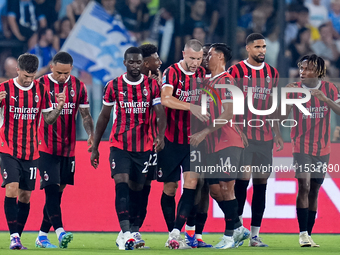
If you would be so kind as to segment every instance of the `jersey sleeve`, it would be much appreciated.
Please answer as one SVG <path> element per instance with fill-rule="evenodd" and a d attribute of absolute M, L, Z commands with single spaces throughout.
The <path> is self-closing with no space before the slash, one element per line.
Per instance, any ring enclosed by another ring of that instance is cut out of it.
<path fill-rule="evenodd" d="M 334 98 L 330 98 L 336 103 L 339 103 L 340 101 L 340 94 L 339 90 L 336 85 L 333 84 L 332 88 L 333 92 L 332 94 L 331 92 L 331 96 Z"/>
<path fill-rule="evenodd" d="M 107 83 L 104 89 L 103 102 L 104 105 L 109 106 L 114 106 L 115 102 L 115 94 L 113 88 L 113 82 L 115 81 L 111 81 Z"/>
<path fill-rule="evenodd" d="M 82 108 L 88 108 L 89 106 L 88 95 L 86 87 L 84 83 L 81 83 L 80 91 L 79 96 L 80 97 L 79 100 L 79 107 Z"/>
<path fill-rule="evenodd" d="M 273 87 L 278 87 L 279 79 L 279 73 L 275 68 L 275 75 L 273 83 Z"/>
<path fill-rule="evenodd" d="M 233 85 L 235 85 L 241 89 L 242 90 L 243 90 L 242 85 L 240 81 L 240 79 L 239 74 L 235 65 L 234 65 L 230 67 L 229 68 L 227 71 L 232 78 L 234 79 L 233 81 Z"/>
<path fill-rule="evenodd" d="M 45 112 L 49 112 L 53 110 L 52 104 L 51 100 L 50 95 L 47 90 L 45 86 L 44 85 L 40 85 L 43 87 L 42 92 L 43 90 L 42 101 L 42 107 L 41 105 L 42 110 L 40 111 Z"/>
<path fill-rule="evenodd" d="M 152 79 L 152 106 L 156 105 L 161 104 L 160 89 L 158 84 L 156 80 Z"/>
<path fill-rule="evenodd" d="M 6 91 L 4 84 L 5 83 L 1 83 L 0 86 L 0 91 Z M 0 106 L 1 107 L 3 107 L 6 103 L 6 99 L 5 97 L 2 101 L 1 99 Z"/>
<path fill-rule="evenodd" d="M 162 88 L 166 87 L 170 87 L 175 89 L 177 86 L 178 81 L 177 76 L 177 74 L 173 67 L 168 67 L 164 72 L 162 80 Z"/>

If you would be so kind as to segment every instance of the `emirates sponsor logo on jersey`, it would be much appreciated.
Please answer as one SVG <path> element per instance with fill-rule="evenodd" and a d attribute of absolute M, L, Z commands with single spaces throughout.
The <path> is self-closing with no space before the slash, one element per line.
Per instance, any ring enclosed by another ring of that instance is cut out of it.
<path fill-rule="evenodd" d="M 69 115 L 73 114 L 73 110 L 75 109 L 76 105 L 75 103 L 68 102 L 64 104 L 63 109 L 60 114 L 60 115 L 64 115 L 69 114 Z M 52 103 L 52 105 L 53 109 L 57 108 L 58 104 L 59 103 Z"/>
<path fill-rule="evenodd" d="M 36 115 L 39 111 L 39 108 L 32 108 L 34 107 L 29 108 L 25 107 L 21 107 L 9 106 L 9 112 L 14 114 L 13 118 L 16 120 L 21 120 L 19 119 L 26 120 L 34 120 Z"/>
<path fill-rule="evenodd" d="M 243 86 L 243 91 L 244 93 L 248 93 L 248 89 L 251 88 L 253 93 L 253 98 L 256 99 L 260 99 L 265 100 L 267 99 L 267 95 L 269 95 L 273 92 L 272 91 L 270 88 L 262 87 L 254 86 L 256 87 L 249 87 L 246 85 Z"/>
<path fill-rule="evenodd" d="M 120 107 L 125 110 L 126 113 L 132 113 L 136 114 L 141 113 L 145 113 L 147 108 L 151 107 L 150 106 L 150 102 L 143 102 L 145 101 L 139 102 L 134 101 L 128 102 L 120 101 Z"/>
<path fill-rule="evenodd" d="M 324 118 L 326 113 L 330 110 L 329 109 L 328 106 L 324 105 L 325 106 L 315 107 L 311 106 L 307 107 L 306 108 L 311 115 L 307 115 L 303 114 L 303 119 L 308 119 L 308 117 L 312 119 L 319 118 Z M 301 112 L 303 111 L 299 110 L 300 113 L 303 113 Z"/>
<path fill-rule="evenodd" d="M 199 100 L 199 97 L 201 93 L 202 95 L 202 91 L 201 89 L 187 90 L 183 90 L 179 88 L 176 91 L 176 95 L 180 101 L 189 102 L 195 102 Z"/>

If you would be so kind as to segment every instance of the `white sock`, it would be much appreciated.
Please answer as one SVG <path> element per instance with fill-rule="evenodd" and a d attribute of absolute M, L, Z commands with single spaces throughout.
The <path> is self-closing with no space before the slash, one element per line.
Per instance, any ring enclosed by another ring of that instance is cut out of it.
<path fill-rule="evenodd" d="M 18 233 L 14 233 L 10 235 L 10 239 L 11 239 L 15 237 L 20 237 Z"/>
<path fill-rule="evenodd" d="M 303 231 L 299 233 L 301 234 L 300 235 L 304 234 L 308 235 L 308 232 L 307 231 Z"/>
<path fill-rule="evenodd" d="M 169 234 L 174 235 L 180 235 L 180 230 L 179 230 L 175 228 L 171 231 L 171 233 Z"/>
<path fill-rule="evenodd" d="M 260 227 L 251 226 L 251 237 L 257 236 L 258 238 L 259 236 Z"/>
<path fill-rule="evenodd" d="M 48 235 L 49 234 L 42 231 L 39 231 L 38 237 L 39 236 L 46 236 L 47 238 Z"/>
<path fill-rule="evenodd" d="M 195 230 L 195 225 L 193 226 L 186 225 L 185 228 L 185 230 Z"/>
<path fill-rule="evenodd" d="M 243 226 L 243 218 L 241 214 L 240 216 L 238 216 L 241 223 Z"/>
<path fill-rule="evenodd" d="M 201 239 L 202 241 L 202 234 L 195 234 L 196 239 Z"/>
<path fill-rule="evenodd" d="M 55 230 L 55 231 L 58 238 L 59 238 L 60 234 L 63 232 L 65 232 L 65 230 L 61 227 Z"/>

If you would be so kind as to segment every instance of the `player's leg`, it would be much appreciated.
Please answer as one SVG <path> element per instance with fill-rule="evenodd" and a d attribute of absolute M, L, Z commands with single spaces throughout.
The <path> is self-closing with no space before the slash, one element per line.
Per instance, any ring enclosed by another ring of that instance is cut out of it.
<path fill-rule="evenodd" d="M 19 236 L 21 236 L 28 217 L 30 209 L 30 203 L 31 191 L 27 190 L 23 190 L 19 188 L 18 207 L 17 230 L 19 234 Z"/>
<path fill-rule="evenodd" d="M 262 240 L 259 236 L 260 229 L 265 209 L 266 195 L 267 181 L 271 173 L 269 167 L 267 171 L 262 171 L 261 166 L 272 166 L 272 159 L 273 141 L 268 141 L 266 142 L 256 142 L 254 148 L 257 151 L 253 154 L 253 158 L 252 167 L 256 166 L 257 171 L 253 171 L 252 175 L 253 177 L 253 193 L 251 209 L 252 213 L 251 226 L 251 236 L 249 244 L 250 246 L 259 247 L 267 247 L 268 245 L 262 242 Z"/>

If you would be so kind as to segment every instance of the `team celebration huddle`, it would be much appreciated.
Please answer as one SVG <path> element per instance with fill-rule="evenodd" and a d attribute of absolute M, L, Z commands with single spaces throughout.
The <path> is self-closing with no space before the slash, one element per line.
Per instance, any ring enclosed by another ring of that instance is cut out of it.
<path fill-rule="evenodd" d="M 4 209 L 10 236 L 10 249 L 27 249 L 20 241 L 29 214 L 31 193 L 35 188 L 36 178 L 40 173 L 40 187 L 45 193 L 45 203 L 43 209 L 40 230 L 35 242 L 37 248 L 66 248 L 73 239 L 73 234 L 64 230 L 60 205 L 65 186 L 74 184 L 76 132 L 76 117 L 79 110 L 88 138 L 88 150 L 91 154 L 91 165 L 97 169 L 102 160 L 109 160 L 112 179 L 115 184 L 115 208 L 121 230 L 116 240 L 118 250 L 149 249 L 140 232 L 147 213 L 147 207 L 152 181 L 162 182 L 161 207 L 169 234 L 164 246 L 173 249 L 209 248 L 224 249 L 236 248 L 246 243 L 253 247 L 267 247 L 271 245 L 260 238 L 260 230 L 265 208 L 267 183 L 271 171 L 251 171 L 256 167 L 273 165 L 273 149 L 283 151 L 284 143 L 280 133 L 280 120 L 289 119 L 295 123 L 291 128 L 292 153 L 298 187 L 296 210 L 299 227 L 299 243 L 301 247 L 320 247 L 313 240 L 311 236 L 316 217 L 319 190 L 324 180 L 326 172 L 320 169 L 330 162 L 330 122 L 331 110 L 340 116 L 339 91 L 334 84 L 323 79 L 326 73 L 325 61 L 314 54 L 303 56 L 298 63 L 300 79 L 282 86 L 287 89 L 286 97 L 288 104 L 274 109 L 271 105 L 279 105 L 273 97 L 279 86 L 279 74 L 276 69 L 265 62 L 266 40 L 260 33 L 252 33 L 245 39 L 248 58 L 232 66 L 227 66 L 232 57 L 231 49 L 225 43 L 202 44 L 196 39 L 188 40 L 182 52 L 183 59 L 160 72 L 162 62 L 157 53 L 157 47 L 151 44 L 128 48 L 124 54 L 125 73 L 107 83 L 103 93 L 103 106 L 95 126 L 92 118 L 85 84 L 72 75 L 73 60 L 71 54 L 61 51 L 55 55 L 50 64 L 51 73 L 35 79 L 39 61 L 35 55 L 23 54 L 18 58 L 17 77 L 0 84 L 1 121 L 0 142 L 2 185 L 6 190 Z M 202 234 L 207 219 L 210 195 L 216 202 L 224 215 L 225 224 L 223 236 L 215 246 L 204 242 Z M 98 148 L 113 111 L 115 116 L 109 140 L 110 146 L 110 159 L 101 157 Z M 250 230 L 244 226 L 242 217 L 247 197 L 247 190 L 251 177 L 253 187 Z M 58 244 L 54 245 L 47 236 L 52 226 L 57 236 Z M 176 210 L 175 198 L 180 180 L 183 188 Z M 306 165 L 318 167 L 319 171 L 306 171 Z M 204 169 L 214 167 L 214 172 L 209 174 Z M 237 108 L 243 109 L 244 114 L 235 114 Z M 255 118 L 261 125 L 252 122 Z M 184 239 L 181 234 L 184 226 Z"/>

